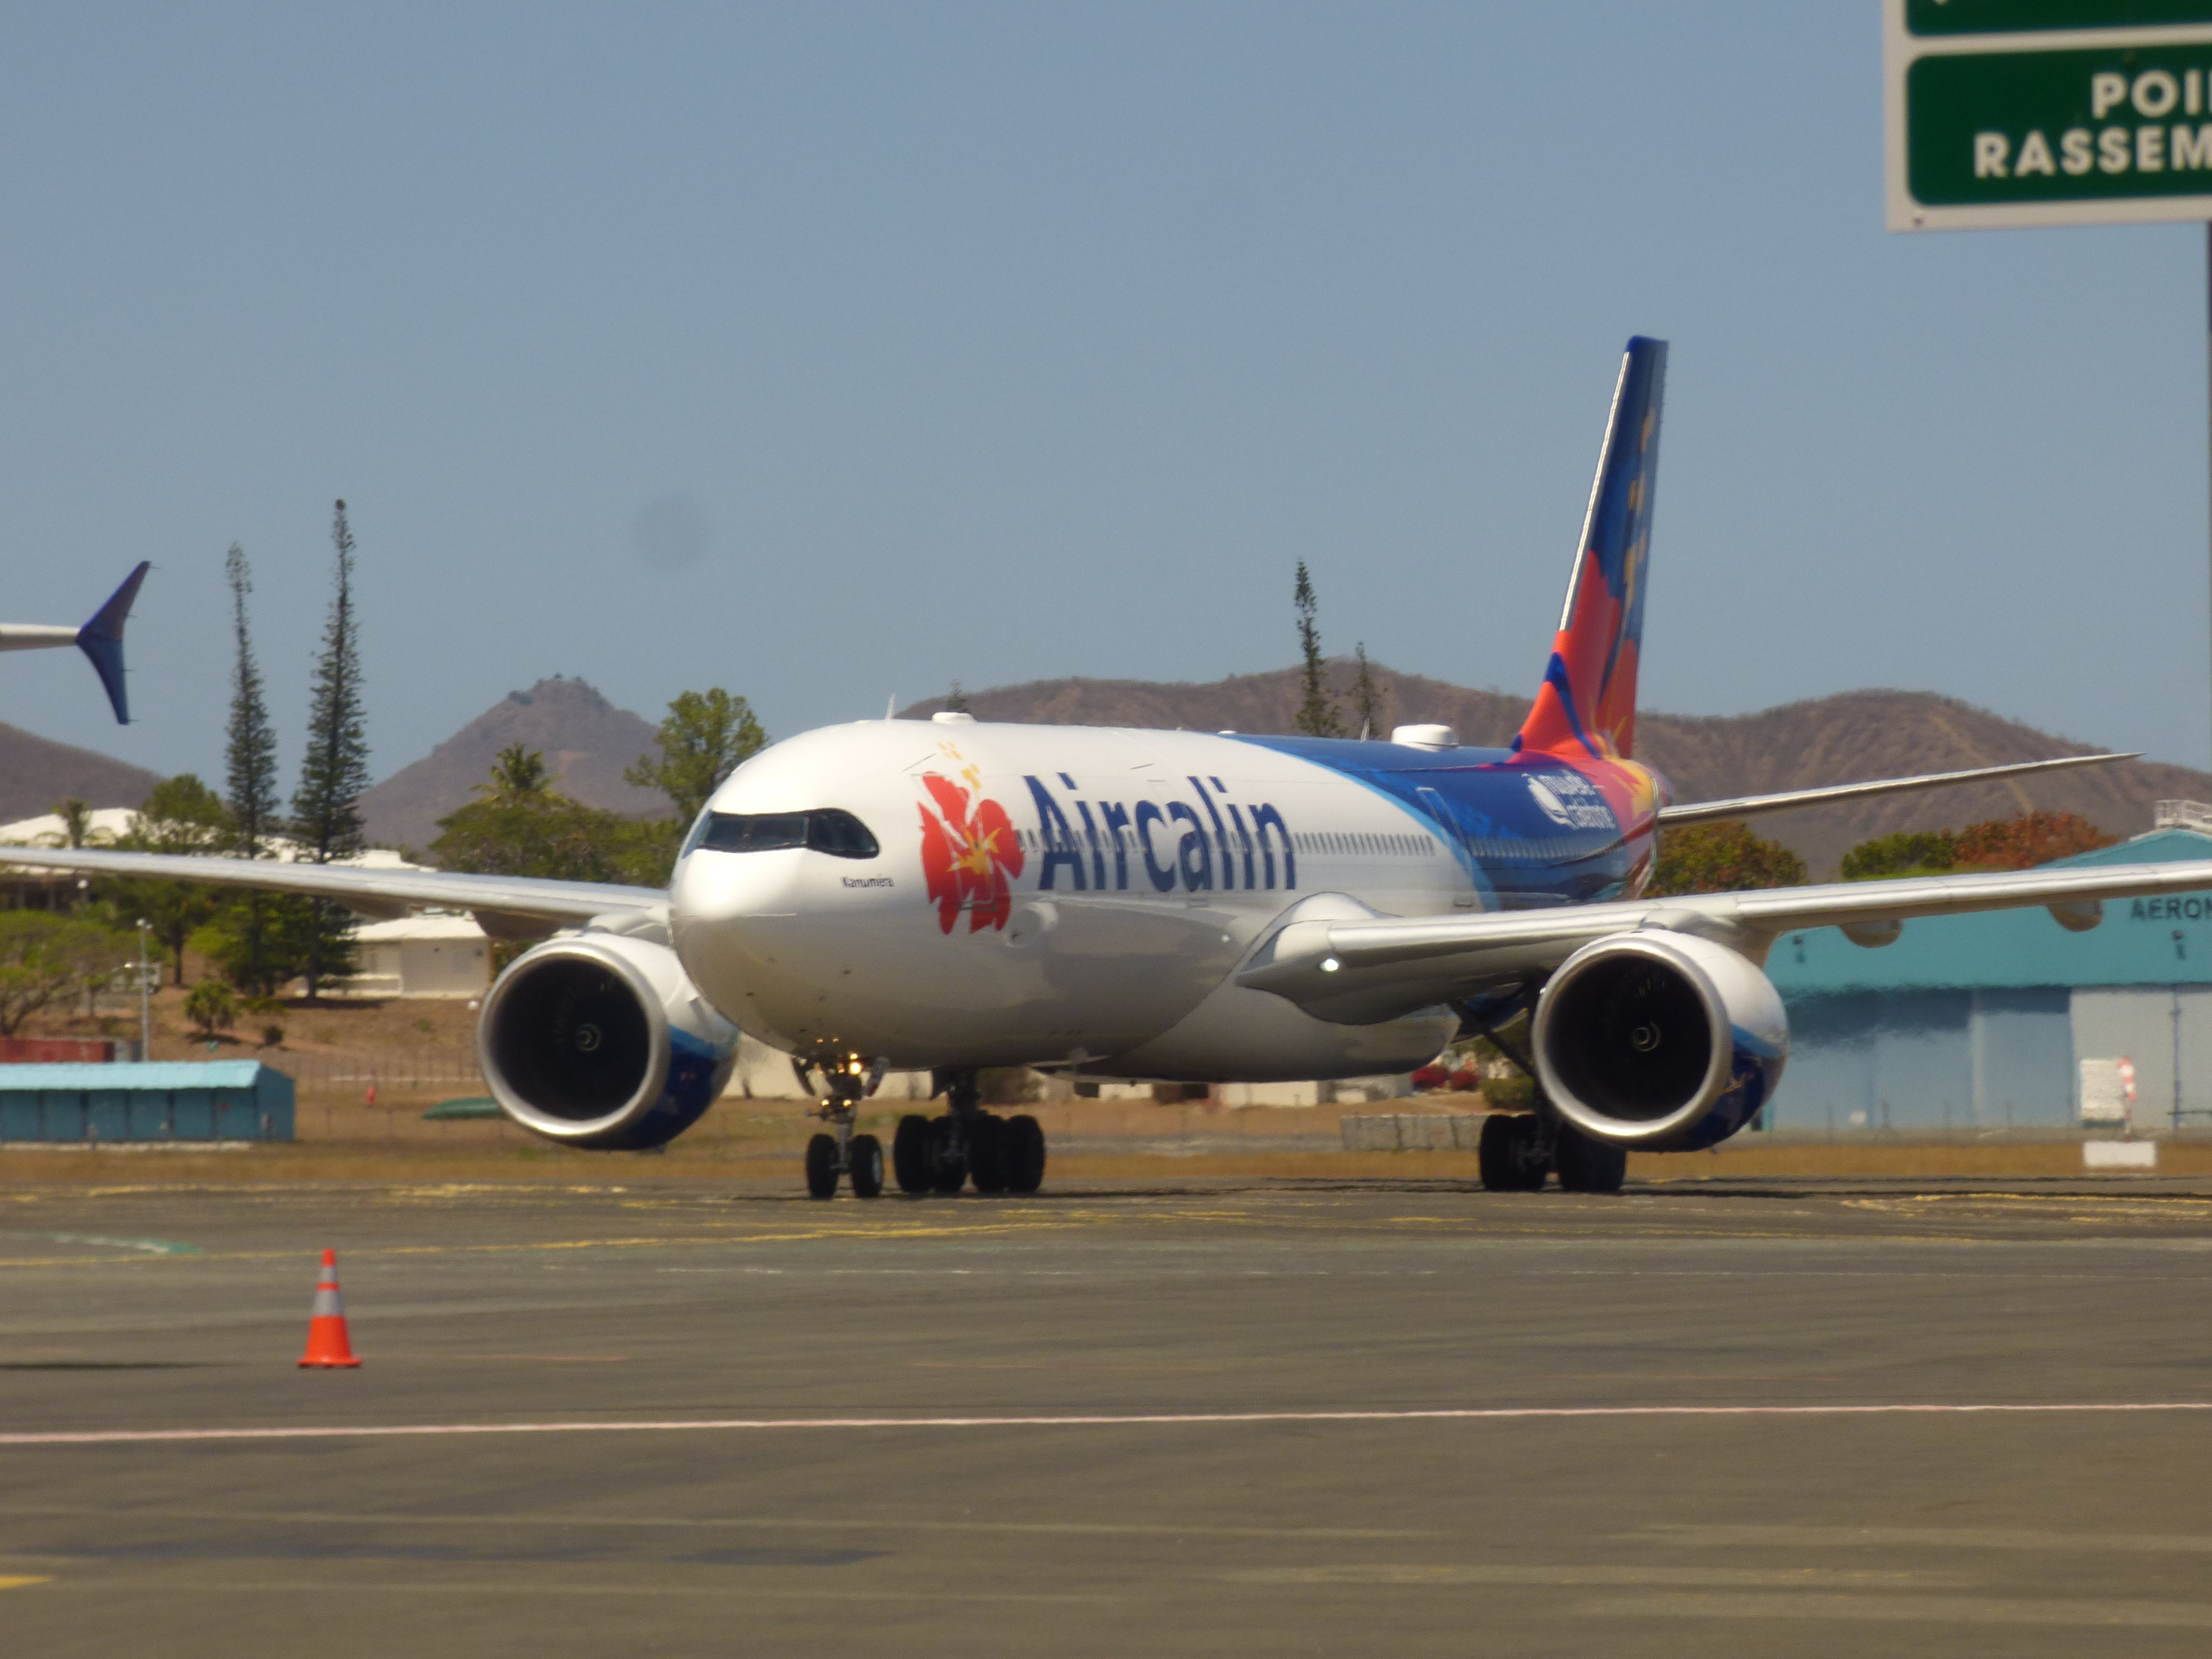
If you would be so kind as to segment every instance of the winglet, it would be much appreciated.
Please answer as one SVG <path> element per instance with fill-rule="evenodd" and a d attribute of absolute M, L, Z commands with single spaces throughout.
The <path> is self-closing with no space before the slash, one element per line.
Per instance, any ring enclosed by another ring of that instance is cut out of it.
<path fill-rule="evenodd" d="M 124 628 L 138 591 L 151 565 L 143 560 L 129 574 L 90 620 L 78 632 L 76 641 L 91 662 L 108 695 L 119 724 L 130 724 L 123 653 Z"/>

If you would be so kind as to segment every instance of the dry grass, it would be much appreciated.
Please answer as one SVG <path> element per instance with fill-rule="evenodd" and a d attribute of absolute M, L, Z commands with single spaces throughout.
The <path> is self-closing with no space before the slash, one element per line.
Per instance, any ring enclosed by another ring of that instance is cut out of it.
<path fill-rule="evenodd" d="M 120 1185 L 219 1182 L 500 1181 L 546 1184 L 697 1181 L 799 1181 L 798 1152 L 814 1126 L 792 1116 L 775 1122 L 706 1124 L 658 1154 L 591 1153 L 551 1146 L 501 1123 L 421 1124 L 386 1140 L 370 1134 L 221 1151 L 0 1152 L 0 1182 L 57 1182 Z M 2076 1144 L 1729 1146 L 1711 1153 L 1632 1158 L 1631 1181 L 1680 1182 L 1794 1179 L 2081 1178 L 2084 1171 Z M 1468 1152 L 1254 1152 L 1056 1154 L 1050 1167 L 1060 1178 L 1169 1184 L 1229 1180 L 1478 1181 L 1477 1159 Z M 2160 1176 L 2212 1176 L 2212 1142 L 2162 1145 Z"/>

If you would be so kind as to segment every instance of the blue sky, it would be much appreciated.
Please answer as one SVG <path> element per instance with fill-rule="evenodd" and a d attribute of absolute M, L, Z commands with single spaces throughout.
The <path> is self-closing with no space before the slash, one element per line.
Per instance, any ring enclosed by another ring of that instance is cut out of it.
<path fill-rule="evenodd" d="M 0 658 L 0 719 L 160 769 L 219 775 L 228 665 L 222 556 L 237 539 L 255 565 L 257 636 L 291 772 L 328 588 L 330 501 L 353 506 L 375 772 L 408 763 L 510 689 L 566 672 L 651 718 L 680 690 L 720 684 L 750 697 L 774 733 L 881 713 L 886 700 L 1064 674 L 1202 680 L 1291 661 L 1292 563 L 1312 566 L 1327 644 L 1456 683 L 1532 690 L 1553 626 L 1622 341 L 1639 331 L 1674 342 L 1644 659 L 1647 708 L 1728 714 L 1868 684 L 1935 689 L 2074 738 L 2210 763 L 2204 232 L 2191 226 L 1893 237 L 1881 229 L 1879 19 L 1875 5 L 1622 5 L 15 8 L 0 27 L 0 551 L 9 621 L 81 621 L 136 559 L 155 561 L 130 639 L 140 724 L 119 732 L 73 653 Z"/>

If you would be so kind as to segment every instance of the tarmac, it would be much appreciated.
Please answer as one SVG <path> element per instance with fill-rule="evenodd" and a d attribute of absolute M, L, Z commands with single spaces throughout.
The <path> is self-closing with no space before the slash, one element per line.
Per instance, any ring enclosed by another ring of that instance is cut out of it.
<path fill-rule="evenodd" d="M 1619 1199 L 1482 1194 L 1463 1181 L 1210 1181 L 1055 1182 L 1036 1198 L 807 1202 L 783 1182 L 0 1186 L 0 1623 L 9 1652 L 73 1655 L 1156 1654 L 1752 1655 L 2203 1653 L 2212 1631 L 2212 1183 L 2201 1180 L 1640 1182 Z M 360 1370 L 296 1367 L 321 1248 L 336 1247 Z"/>

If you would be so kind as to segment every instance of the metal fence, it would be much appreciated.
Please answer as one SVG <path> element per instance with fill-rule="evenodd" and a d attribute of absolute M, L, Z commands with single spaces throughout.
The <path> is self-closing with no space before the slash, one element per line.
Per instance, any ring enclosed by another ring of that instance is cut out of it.
<path fill-rule="evenodd" d="M 425 1049 L 396 1050 L 370 1054 L 324 1054 L 263 1051 L 257 1056 L 293 1079 L 300 1091 L 365 1090 L 372 1085 L 386 1091 L 453 1086 L 481 1093 L 483 1085 L 481 1072 L 472 1049 Z"/>

